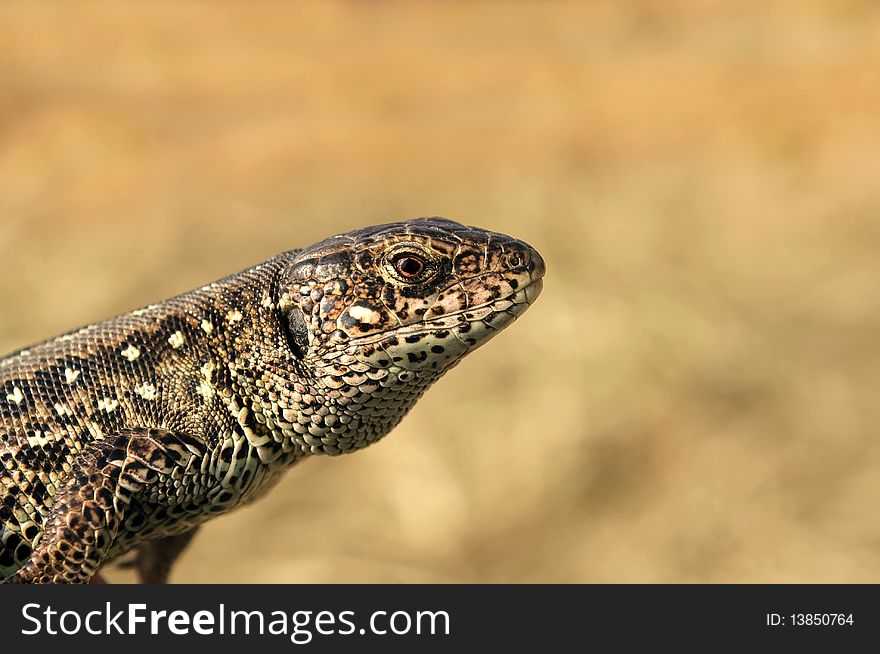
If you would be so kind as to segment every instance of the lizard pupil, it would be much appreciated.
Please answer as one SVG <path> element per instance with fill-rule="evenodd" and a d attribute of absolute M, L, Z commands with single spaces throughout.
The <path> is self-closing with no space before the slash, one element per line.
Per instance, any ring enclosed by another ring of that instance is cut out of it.
<path fill-rule="evenodd" d="M 396 268 L 401 275 L 408 277 L 416 277 L 424 271 L 425 267 L 424 261 L 414 256 L 406 256 L 397 261 Z"/>

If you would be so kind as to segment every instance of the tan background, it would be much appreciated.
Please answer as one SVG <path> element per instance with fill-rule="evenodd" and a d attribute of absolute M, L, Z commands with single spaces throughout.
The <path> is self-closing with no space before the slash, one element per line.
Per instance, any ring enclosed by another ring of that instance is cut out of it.
<path fill-rule="evenodd" d="M 0 3 L 0 350 L 5 351 L 178 292 L 337 231 L 414 215 L 439 214 L 510 233 L 534 243 L 549 263 L 545 294 L 522 320 L 438 384 L 390 438 L 358 456 L 307 461 L 262 503 L 208 524 L 175 573 L 179 582 L 880 581 L 880 402 L 880 262 L 880 4 L 867 1 L 716 2 L 607 0 L 588 2 L 117 2 Z"/>

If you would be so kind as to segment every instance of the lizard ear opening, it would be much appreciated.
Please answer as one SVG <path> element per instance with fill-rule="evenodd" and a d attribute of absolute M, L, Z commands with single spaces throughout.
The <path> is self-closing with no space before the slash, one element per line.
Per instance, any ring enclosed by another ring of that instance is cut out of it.
<path fill-rule="evenodd" d="M 308 327 L 302 312 L 298 307 L 294 306 L 283 313 L 283 319 L 286 339 L 291 351 L 297 359 L 303 360 L 309 345 L 308 336 Z"/>

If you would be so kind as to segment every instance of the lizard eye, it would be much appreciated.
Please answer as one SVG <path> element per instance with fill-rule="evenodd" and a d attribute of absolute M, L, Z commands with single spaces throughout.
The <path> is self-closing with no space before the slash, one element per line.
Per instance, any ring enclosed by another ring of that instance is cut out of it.
<path fill-rule="evenodd" d="M 424 282 L 430 271 L 430 264 L 427 258 L 421 253 L 406 250 L 397 253 L 390 257 L 389 263 L 395 276 L 401 281 L 409 283 L 419 283 Z"/>
<path fill-rule="evenodd" d="M 425 263 L 422 258 L 414 255 L 403 255 L 396 259 L 394 263 L 395 268 L 403 277 L 410 278 L 416 278 L 421 275 L 425 268 Z"/>
<path fill-rule="evenodd" d="M 383 254 L 382 265 L 392 279 L 405 285 L 414 287 L 430 283 L 449 270 L 450 261 L 439 254 L 418 243 L 399 243 Z"/>

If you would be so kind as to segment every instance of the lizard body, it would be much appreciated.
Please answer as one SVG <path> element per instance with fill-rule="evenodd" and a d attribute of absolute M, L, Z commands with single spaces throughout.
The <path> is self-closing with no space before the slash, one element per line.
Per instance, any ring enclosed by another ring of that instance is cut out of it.
<path fill-rule="evenodd" d="M 263 495 L 291 465 L 311 455 L 350 453 L 378 441 L 396 425 L 433 382 L 522 313 L 540 293 L 545 264 L 535 250 L 519 240 L 434 217 L 376 226 L 332 237 L 303 250 L 287 251 L 257 266 L 166 301 L 65 334 L 0 359 L 0 579 L 9 582 L 88 582 L 103 565 L 133 550 L 143 581 L 165 581 L 174 559 L 203 521 Z"/>

